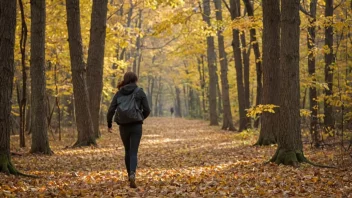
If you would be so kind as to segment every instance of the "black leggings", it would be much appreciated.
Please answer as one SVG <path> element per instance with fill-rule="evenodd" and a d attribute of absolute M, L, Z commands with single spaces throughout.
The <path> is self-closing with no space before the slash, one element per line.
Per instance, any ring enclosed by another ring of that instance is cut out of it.
<path fill-rule="evenodd" d="M 137 164 L 137 155 L 140 142 L 142 135 L 142 124 L 135 124 L 133 125 L 124 125 L 119 127 L 120 131 L 120 135 L 124 145 L 125 151 L 125 162 L 127 173 L 130 175 L 131 172 L 136 172 Z"/>

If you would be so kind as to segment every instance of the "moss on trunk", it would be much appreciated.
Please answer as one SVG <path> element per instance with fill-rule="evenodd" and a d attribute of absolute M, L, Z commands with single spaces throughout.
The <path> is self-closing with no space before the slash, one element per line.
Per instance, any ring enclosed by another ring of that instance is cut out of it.
<path fill-rule="evenodd" d="M 275 154 L 270 161 L 270 162 L 274 162 L 277 164 L 292 165 L 290 166 L 298 167 L 299 165 L 299 163 L 307 162 L 306 158 L 304 156 L 303 151 L 298 151 L 282 149 L 278 148 Z"/>
<path fill-rule="evenodd" d="M 2 172 L 8 174 L 18 175 L 22 174 L 18 171 L 16 169 L 12 163 L 11 162 L 10 156 L 6 154 L 0 154 L 0 172 Z"/>

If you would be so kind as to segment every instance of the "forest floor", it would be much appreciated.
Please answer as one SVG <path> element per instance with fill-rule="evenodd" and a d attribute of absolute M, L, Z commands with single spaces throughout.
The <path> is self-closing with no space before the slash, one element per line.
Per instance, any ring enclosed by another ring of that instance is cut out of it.
<path fill-rule="evenodd" d="M 65 132 L 62 141 L 54 140 L 50 133 L 51 147 L 55 154 L 51 156 L 36 155 L 28 154 L 30 145 L 23 149 L 18 148 L 18 137 L 12 136 L 12 152 L 22 153 L 22 156 L 13 155 L 12 160 L 17 168 L 27 174 L 37 175 L 41 178 L 16 177 L 0 174 L 0 197 L 352 197 L 352 174 L 351 157 L 345 156 L 345 160 L 337 149 L 311 149 L 309 145 L 305 145 L 305 155 L 313 162 L 330 165 L 345 164 L 336 169 L 325 169 L 303 164 L 298 168 L 272 164 L 262 164 L 271 158 L 277 146 L 261 147 L 253 147 L 258 133 L 254 132 L 233 133 L 219 130 L 219 127 L 210 127 L 207 122 L 202 121 L 171 118 L 148 118 L 145 124 L 139 154 L 139 167 L 137 171 L 137 189 L 129 188 L 124 166 L 124 150 L 118 132 L 118 127 L 114 126 L 114 133 L 108 133 L 105 127 L 102 127 L 102 136 L 98 141 L 98 148 L 93 147 L 77 149 L 64 148 L 74 143 L 75 137 L 69 134 L 72 130 Z"/>

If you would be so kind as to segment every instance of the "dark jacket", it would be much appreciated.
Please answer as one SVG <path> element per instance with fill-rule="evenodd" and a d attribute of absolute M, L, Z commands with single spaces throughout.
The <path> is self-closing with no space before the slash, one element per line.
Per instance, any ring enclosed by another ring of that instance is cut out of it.
<path fill-rule="evenodd" d="M 107 117 L 108 127 L 111 128 L 112 126 L 112 120 L 117 108 L 117 98 L 123 95 L 128 95 L 132 94 L 137 87 L 137 85 L 133 83 L 124 86 L 116 93 L 111 102 L 108 112 Z M 146 95 L 143 90 L 144 89 L 141 89 L 136 92 L 136 102 L 138 106 L 142 111 L 142 113 L 145 120 L 149 115 L 151 110 L 150 110 Z M 143 121 L 139 122 L 133 123 L 128 123 L 131 124 L 143 124 Z M 116 115 L 114 121 L 118 124 L 116 120 Z"/>

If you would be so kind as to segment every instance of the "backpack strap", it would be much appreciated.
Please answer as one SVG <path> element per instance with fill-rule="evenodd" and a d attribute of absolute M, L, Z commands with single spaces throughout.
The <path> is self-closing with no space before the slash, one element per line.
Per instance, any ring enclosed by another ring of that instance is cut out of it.
<path fill-rule="evenodd" d="M 139 87 L 135 88 L 135 89 L 132 94 L 134 95 L 133 97 L 135 98 L 135 95 L 135 94 L 142 88 Z M 135 106 L 138 111 L 140 111 L 140 106 L 139 108 L 137 104 L 135 101 Z"/>
<path fill-rule="evenodd" d="M 136 94 L 141 88 L 140 87 L 136 87 L 133 92 L 132 94 Z"/>

